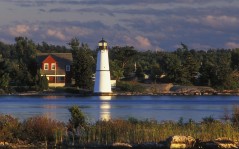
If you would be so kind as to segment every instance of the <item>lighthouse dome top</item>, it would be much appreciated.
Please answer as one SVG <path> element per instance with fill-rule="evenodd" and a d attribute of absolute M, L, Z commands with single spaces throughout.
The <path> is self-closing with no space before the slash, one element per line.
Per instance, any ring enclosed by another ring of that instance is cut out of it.
<path fill-rule="evenodd" d="M 98 42 L 99 49 L 102 50 L 106 50 L 107 48 L 107 43 L 102 37 L 102 40 Z"/>

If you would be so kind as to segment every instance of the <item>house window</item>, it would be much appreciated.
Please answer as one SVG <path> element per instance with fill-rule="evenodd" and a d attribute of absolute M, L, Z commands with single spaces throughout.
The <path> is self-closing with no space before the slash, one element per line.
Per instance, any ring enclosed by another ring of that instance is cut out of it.
<path fill-rule="evenodd" d="M 44 63 L 44 70 L 48 70 L 49 68 L 49 64 L 48 63 Z"/>
<path fill-rule="evenodd" d="M 66 71 L 70 71 L 70 65 L 66 65 Z"/>
<path fill-rule="evenodd" d="M 56 69 L 56 65 L 57 64 L 53 63 L 51 65 L 51 70 L 55 70 Z"/>

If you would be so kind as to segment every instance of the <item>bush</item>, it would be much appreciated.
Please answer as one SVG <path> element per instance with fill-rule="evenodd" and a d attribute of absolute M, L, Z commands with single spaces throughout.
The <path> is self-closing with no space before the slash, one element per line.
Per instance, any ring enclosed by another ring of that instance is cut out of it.
<path fill-rule="evenodd" d="M 144 92 L 145 90 L 145 88 L 141 85 L 135 82 L 117 82 L 117 86 L 121 91 L 134 92 Z"/>
<path fill-rule="evenodd" d="M 79 89 L 78 89 L 74 87 L 67 87 L 66 89 L 65 87 L 65 92 L 74 94 L 78 94 L 79 93 Z"/>
<path fill-rule="evenodd" d="M 4 115 L 0 114 L 0 142 L 14 142 L 14 140 L 15 140 L 19 137 L 20 133 L 20 122 L 15 118 L 9 115 Z"/>
<path fill-rule="evenodd" d="M 239 106 L 234 106 L 233 109 L 232 117 L 231 120 L 234 125 L 239 129 Z"/>
<path fill-rule="evenodd" d="M 29 91 L 29 86 L 15 86 L 17 87 L 13 87 L 13 89 L 15 92 L 19 92 L 20 93 Z"/>
<path fill-rule="evenodd" d="M 80 108 L 76 105 L 68 109 L 71 114 L 71 119 L 70 117 L 69 122 L 72 128 L 73 127 L 75 129 L 76 129 L 80 126 L 82 127 L 86 126 L 86 119 L 84 113 L 79 109 Z"/>
<path fill-rule="evenodd" d="M 49 86 L 48 84 L 48 80 L 46 76 L 46 75 L 42 76 L 41 75 L 39 82 L 39 88 L 41 91 L 46 90 L 48 90 Z"/>
<path fill-rule="evenodd" d="M 63 132 L 65 131 L 64 124 L 60 122 L 53 120 L 43 116 L 37 116 L 28 119 L 23 122 L 23 133 L 24 131 L 23 139 L 31 142 L 38 141 L 53 141 L 57 138 L 56 134 L 59 132 Z"/>
<path fill-rule="evenodd" d="M 3 94 L 5 94 L 5 91 L 2 89 L 0 89 L 0 95 Z"/>

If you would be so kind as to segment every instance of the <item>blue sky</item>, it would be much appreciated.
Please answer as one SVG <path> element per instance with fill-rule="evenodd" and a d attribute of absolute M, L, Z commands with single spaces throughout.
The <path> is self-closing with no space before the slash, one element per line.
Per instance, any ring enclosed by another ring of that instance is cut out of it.
<path fill-rule="evenodd" d="M 239 0 L 0 0 L 0 41 L 8 43 L 13 43 L 16 36 L 25 36 L 37 43 L 44 41 L 51 44 L 66 45 L 72 38 L 77 37 L 81 42 L 88 43 L 93 50 L 96 47 L 99 40 L 103 37 L 107 40 L 110 46 L 133 46 L 139 50 L 157 50 L 172 51 L 179 47 L 181 41 L 191 49 L 203 50 L 211 48 L 239 48 Z"/>

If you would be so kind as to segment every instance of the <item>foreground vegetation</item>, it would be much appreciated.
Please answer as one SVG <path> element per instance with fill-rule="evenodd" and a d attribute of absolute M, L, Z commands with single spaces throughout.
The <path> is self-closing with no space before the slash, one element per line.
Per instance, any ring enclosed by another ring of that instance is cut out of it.
<path fill-rule="evenodd" d="M 39 144 L 43 146 L 85 146 L 90 145 L 92 146 L 109 145 L 116 142 L 121 142 L 133 144 L 140 144 L 148 142 L 158 142 L 163 141 L 170 136 L 175 135 L 180 135 L 191 136 L 195 138 L 198 138 L 203 141 L 207 141 L 222 137 L 230 138 L 238 142 L 239 134 L 239 107 L 234 107 L 234 111 L 231 116 L 225 115 L 224 121 L 219 121 L 212 118 L 214 117 L 207 117 L 202 119 L 202 122 L 194 122 L 192 119 L 185 122 L 181 118 L 178 122 L 168 121 L 159 122 L 152 120 L 144 120 L 144 121 L 131 118 L 127 120 L 118 119 L 106 121 L 102 120 L 92 123 L 87 123 L 86 118 L 78 107 L 79 106 L 74 106 L 69 109 L 71 116 L 68 123 L 63 123 L 41 116 L 29 118 L 21 122 L 17 119 L 8 115 L 0 115 L 0 140 L 1 144 L 29 145 L 30 144 L 39 146 Z"/>

